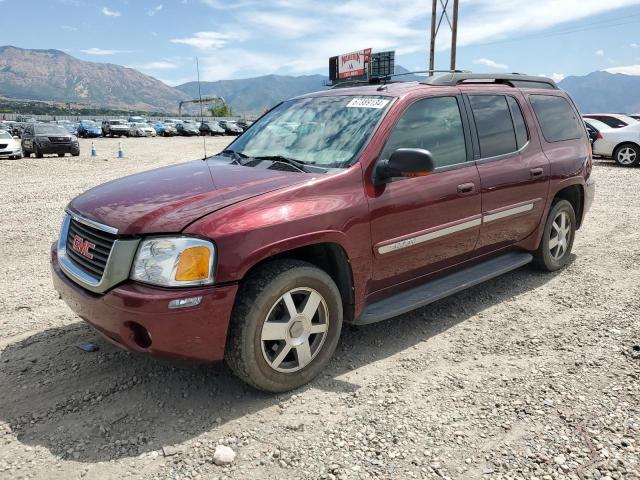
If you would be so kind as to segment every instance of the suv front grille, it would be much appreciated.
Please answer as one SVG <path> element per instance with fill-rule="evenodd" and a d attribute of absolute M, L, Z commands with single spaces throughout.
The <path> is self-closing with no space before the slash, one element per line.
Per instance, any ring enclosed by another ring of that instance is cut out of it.
<path fill-rule="evenodd" d="M 66 243 L 66 251 L 70 260 L 79 268 L 91 276 L 99 280 L 102 278 L 110 253 L 117 236 L 79 222 L 72 218 L 69 227 Z"/>
<path fill-rule="evenodd" d="M 53 143 L 69 143 L 71 139 L 69 138 L 71 137 L 48 137 L 50 142 Z"/>

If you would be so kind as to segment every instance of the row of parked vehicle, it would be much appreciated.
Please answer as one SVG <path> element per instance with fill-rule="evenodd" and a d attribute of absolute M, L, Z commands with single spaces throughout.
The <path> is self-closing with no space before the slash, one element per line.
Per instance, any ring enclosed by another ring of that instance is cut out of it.
<path fill-rule="evenodd" d="M 86 119 L 76 122 L 68 120 L 58 120 L 45 123 L 63 127 L 67 132 L 80 138 L 115 137 L 140 137 L 173 136 L 215 135 L 238 135 L 242 133 L 253 123 L 246 120 L 231 121 L 225 120 L 207 120 L 201 121 L 178 119 L 168 119 L 160 121 L 148 120 L 140 116 L 130 116 L 128 120 L 122 119 L 103 120 L 101 124 L 94 120 Z M 18 116 L 15 121 L 0 121 L 0 130 L 6 131 L 12 136 L 22 137 L 24 132 L 28 125 L 40 123 L 35 118 L 28 116 Z"/>
<path fill-rule="evenodd" d="M 591 140 L 594 156 L 606 158 L 611 158 L 618 164 L 625 167 L 631 167 L 640 165 L 640 114 L 606 114 L 602 113 L 582 115 Z"/>

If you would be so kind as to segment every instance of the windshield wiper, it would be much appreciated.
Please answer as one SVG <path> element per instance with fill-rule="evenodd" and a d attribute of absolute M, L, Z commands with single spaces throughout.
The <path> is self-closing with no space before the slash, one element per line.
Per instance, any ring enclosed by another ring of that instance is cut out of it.
<path fill-rule="evenodd" d="M 297 168 L 302 172 L 309 173 L 309 170 L 305 166 L 305 162 L 286 157 L 279 155 L 275 155 L 273 156 L 258 156 L 254 158 L 258 160 L 264 160 L 283 163 L 289 164 Z"/>
<path fill-rule="evenodd" d="M 219 155 L 231 156 L 234 159 L 234 163 L 243 166 L 253 160 L 252 158 L 241 152 L 231 149 L 227 149 L 222 151 Z"/>

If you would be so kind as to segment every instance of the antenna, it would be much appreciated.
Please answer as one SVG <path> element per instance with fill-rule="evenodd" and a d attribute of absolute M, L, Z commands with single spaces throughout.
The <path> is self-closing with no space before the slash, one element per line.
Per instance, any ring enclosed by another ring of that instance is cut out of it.
<path fill-rule="evenodd" d="M 200 77 L 199 70 L 199 60 L 197 56 L 196 59 L 197 76 L 198 84 L 198 90 L 200 107 L 201 115 L 201 123 L 200 128 L 202 128 L 204 121 L 203 109 L 203 105 L 201 91 Z M 203 160 L 207 159 L 206 143 L 206 139 L 204 134 L 202 134 L 203 142 L 204 155 Z"/>

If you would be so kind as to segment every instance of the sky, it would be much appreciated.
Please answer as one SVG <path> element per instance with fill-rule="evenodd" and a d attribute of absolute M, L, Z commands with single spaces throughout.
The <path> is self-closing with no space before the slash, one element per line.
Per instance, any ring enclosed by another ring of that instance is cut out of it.
<path fill-rule="evenodd" d="M 268 74 L 328 74 L 328 57 L 366 48 L 376 51 L 395 50 L 397 64 L 413 71 L 427 69 L 431 0 L 5 0 L 0 0 L 0 10 L 5 21 L 0 32 L 0 44 L 35 49 L 58 49 L 83 60 L 113 63 L 132 67 L 174 86 L 196 79 L 195 57 L 199 57 L 201 80 L 244 78 Z M 640 75 L 640 0 L 460 0 L 457 68 L 482 72 L 516 72 L 547 75 L 559 80 L 568 75 L 583 75 L 596 70 Z M 436 68 L 449 69 L 450 31 L 444 19 L 437 44 Z"/>

